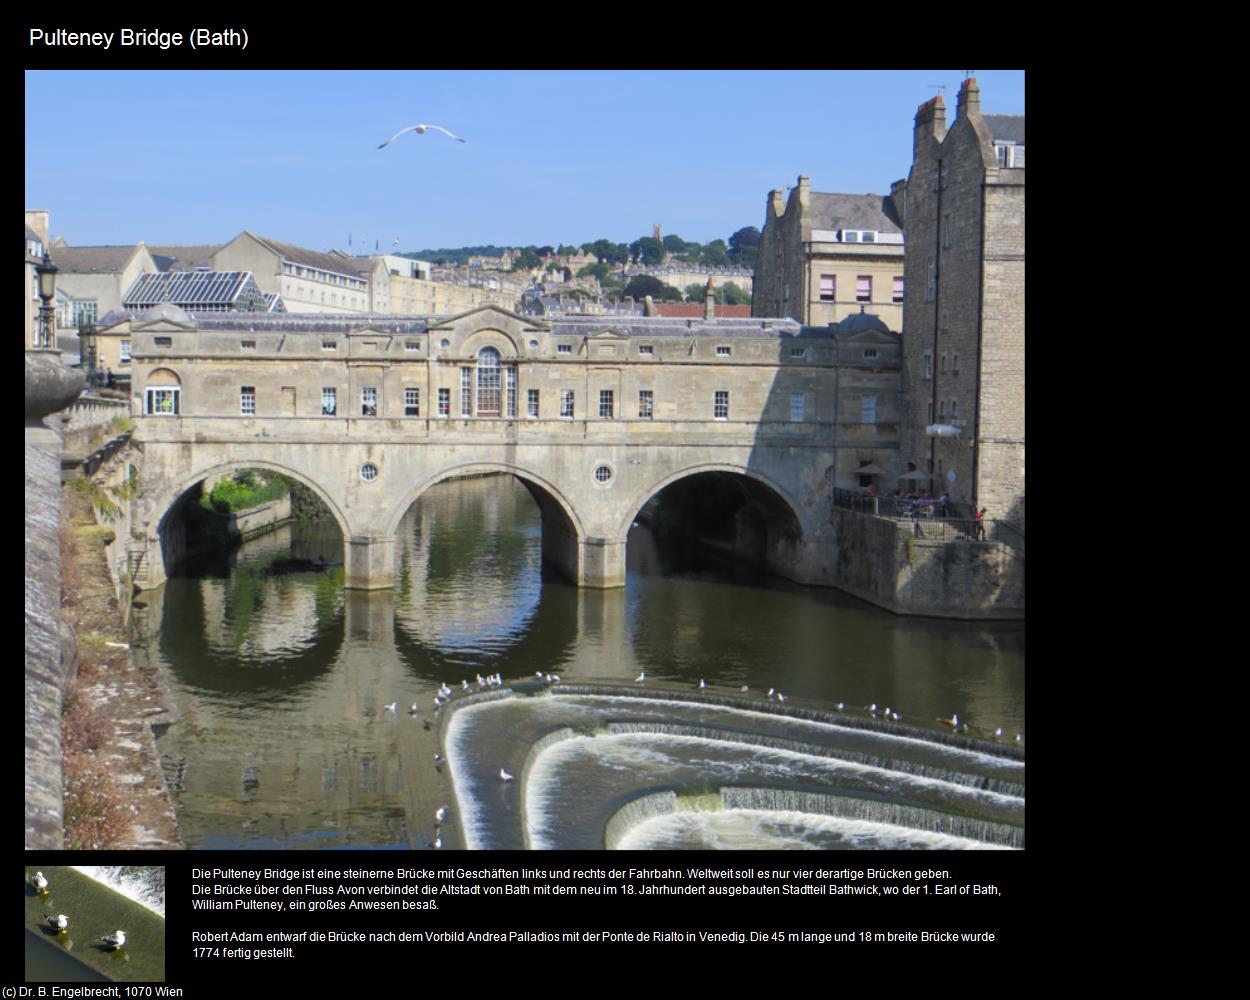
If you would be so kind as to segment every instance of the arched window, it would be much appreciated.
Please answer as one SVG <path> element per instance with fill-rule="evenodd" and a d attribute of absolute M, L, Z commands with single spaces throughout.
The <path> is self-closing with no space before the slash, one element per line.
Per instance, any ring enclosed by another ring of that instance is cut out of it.
<path fill-rule="evenodd" d="M 499 352 L 492 348 L 482 348 L 478 355 L 477 377 L 478 415 L 484 417 L 497 417 L 501 415 L 501 392 L 502 384 Z"/>
<path fill-rule="evenodd" d="M 176 373 L 168 369 L 156 369 L 146 379 L 144 414 L 149 415 L 181 415 L 181 389 L 180 380 Z"/>

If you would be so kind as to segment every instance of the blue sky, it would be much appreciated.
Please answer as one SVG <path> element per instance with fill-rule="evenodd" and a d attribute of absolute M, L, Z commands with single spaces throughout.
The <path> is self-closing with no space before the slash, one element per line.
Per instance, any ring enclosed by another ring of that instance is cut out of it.
<path fill-rule="evenodd" d="M 50 210 L 51 232 L 73 245 L 223 243 L 244 230 L 314 249 L 345 248 L 350 234 L 356 253 L 399 242 L 398 251 L 494 243 L 500 245 L 580 243 L 602 238 L 628 243 L 660 223 L 665 233 L 700 242 L 726 237 L 744 225 L 763 226 L 767 194 L 806 173 L 815 191 L 882 194 L 909 170 L 914 109 L 944 86 L 950 121 L 963 71 L 645 71 L 27 71 L 25 83 L 26 207 Z M 976 70 L 984 113 L 1024 114 L 1024 71 Z M 436 133 L 405 135 L 383 151 L 376 147 L 401 127 L 420 122 L 442 125 L 470 140 L 462 145 Z"/>

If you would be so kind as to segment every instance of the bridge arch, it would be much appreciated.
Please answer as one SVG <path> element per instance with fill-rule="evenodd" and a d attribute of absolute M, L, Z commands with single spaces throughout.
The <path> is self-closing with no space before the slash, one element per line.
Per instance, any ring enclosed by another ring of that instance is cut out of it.
<path fill-rule="evenodd" d="M 588 574 L 593 575 L 599 569 L 588 564 L 586 531 L 582 519 L 565 493 L 547 479 L 522 466 L 506 462 L 478 462 L 463 463 L 439 470 L 403 493 L 399 501 L 393 505 L 384 523 L 385 536 L 392 539 L 397 538 L 400 522 L 407 511 L 424 493 L 441 482 L 458 477 L 496 473 L 504 473 L 516 477 L 530 494 L 540 511 L 542 522 L 542 550 L 544 560 L 557 567 L 566 578 L 578 585 L 586 584 Z"/>
<path fill-rule="evenodd" d="M 799 537 L 806 537 L 811 531 L 802 514 L 803 508 L 786 489 L 773 480 L 745 466 L 719 463 L 703 463 L 686 467 L 668 474 L 637 493 L 629 503 L 626 516 L 619 526 L 617 538 L 623 542 L 642 508 L 654 497 L 669 486 L 684 479 L 707 473 L 725 473 L 739 476 L 755 482 L 775 496 L 779 509 L 783 510 L 792 521 L 791 529 L 797 529 Z"/>

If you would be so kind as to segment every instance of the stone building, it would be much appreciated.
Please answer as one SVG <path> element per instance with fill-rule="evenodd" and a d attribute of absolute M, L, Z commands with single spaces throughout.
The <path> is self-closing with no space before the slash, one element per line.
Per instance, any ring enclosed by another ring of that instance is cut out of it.
<path fill-rule="evenodd" d="M 839 194 L 811 192 L 808 176 L 800 175 L 787 200 L 780 188 L 770 193 L 756 261 L 753 295 L 753 316 L 788 316 L 808 325 L 832 324 L 863 311 L 879 316 L 891 330 L 901 330 L 904 287 L 904 241 L 900 214 L 892 196 Z"/>
<path fill-rule="evenodd" d="M 294 313 L 366 313 L 370 310 L 368 277 L 359 273 L 359 265 L 355 258 L 337 250 L 323 253 L 256 236 L 245 231 L 217 251 L 212 258 L 213 269 L 220 271 L 250 271 L 264 293 L 280 294 L 288 311 Z"/>
<path fill-rule="evenodd" d="M 904 322 L 902 460 L 933 474 L 935 490 L 945 489 L 967 512 L 987 506 L 989 517 L 1024 525 L 1025 212 L 1024 116 L 982 115 L 976 79 L 966 79 L 960 89 L 955 122 L 947 129 L 946 110 L 940 95 L 921 105 L 915 117 L 913 163 L 907 180 L 894 184 L 895 199 L 903 209 L 908 246 Z"/>
<path fill-rule="evenodd" d="M 50 255 L 59 270 L 56 281 L 58 293 L 64 292 L 67 307 L 58 321 L 58 332 L 67 334 L 76 332 L 83 323 L 96 323 L 103 316 L 122 307 L 124 294 L 142 274 L 155 272 L 159 269 L 144 242 L 129 246 L 102 246 L 70 247 L 63 238 L 57 238 L 50 247 Z"/>
<path fill-rule="evenodd" d="M 25 215 L 25 287 L 24 334 L 26 347 L 36 346 L 38 341 L 38 318 L 41 302 L 38 292 L 38 278 L 35 268 L 42 260 L 48 241 L 48 212 L 40 210 L 26 210 Z"/>

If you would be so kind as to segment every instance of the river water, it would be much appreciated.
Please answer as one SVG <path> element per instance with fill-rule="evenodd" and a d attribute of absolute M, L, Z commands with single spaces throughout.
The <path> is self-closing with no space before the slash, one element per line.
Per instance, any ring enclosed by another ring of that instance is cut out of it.
<path fill-rule="evenodd" d="M 499 476 L 446 482 L 426 493 L 401 522 L 396 589 L 376 594 L 343 591 L 338 530 L 318 523 L 287 527 L 143 596 L 135 614 L 135 652 L 163 668 L 182 717 L 158 740 L 185 840 L 190 848 L 422 848 L 434 842 L 434 809 L 446 805 L 453 818 L 438 832 L 447 847 L 1021 847 L 1023 828 L 1024 624 L 974 624 L 893 616 L 833 590 L 802 587 L 714 561 L 676 564 L 642 525 L 630 532 L 627 587 L 607 592 L 579 590 L 542 569 L 539 510 L 517 480 Z M 435 712 L 434 694 L 444 682 L 458 692 L 450 708 Z M 509 686 L 480 696 L 477 678 L 497 673 Z M 961 735 L 937 720 L 956 714 L 971 730 Z M 535 672 L 559 674 L 555 688 L 535 682 Z M 784 706 L 765 695 L 770 687 L 786 694 Z M 886 705 L 902 719 L 885 724 Z"/>

